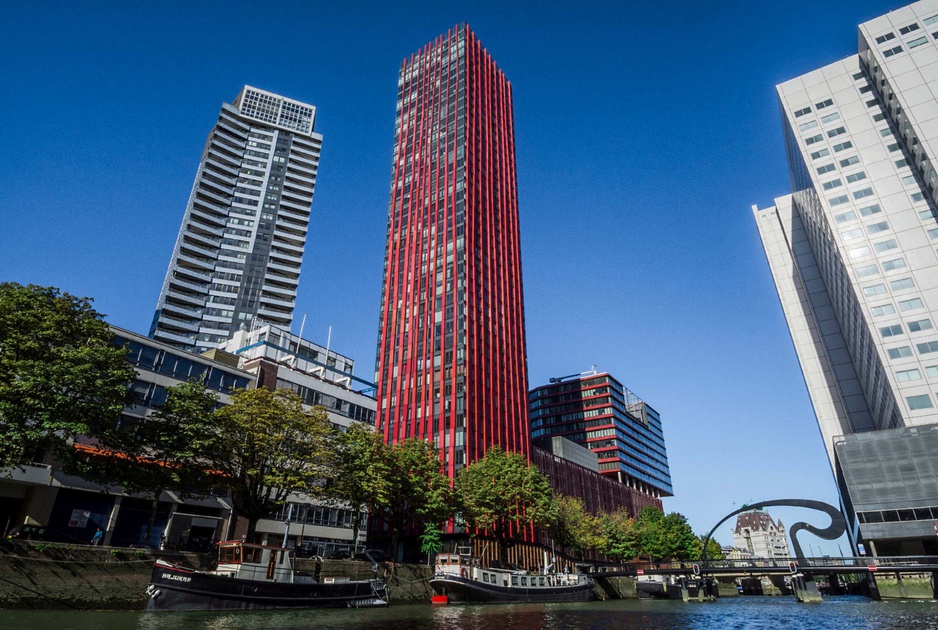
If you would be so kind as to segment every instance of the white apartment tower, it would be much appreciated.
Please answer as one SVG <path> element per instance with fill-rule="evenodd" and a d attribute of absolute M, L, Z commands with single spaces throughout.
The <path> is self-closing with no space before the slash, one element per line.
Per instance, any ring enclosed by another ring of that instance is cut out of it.
<path fill-rule="evenodd" d="M 292 320 L 323 136 L 314 132 L 315 107 L 245 85 L 232 104 L 223 104 L 216 123 L 207 140 L 151 326 L 150 337 L 178 347 L 201 352 L 224 343 L 240 327 L 251 328 L 255 321 L 289 327 Z"/>
<path fill-rule="evenodd" d="M 763 244 L 847 513 L 856 517 L 865 540 L 934 538 L 928 506 L 938 506 L 938 491 L 925 482 L 937 461 L 921 448 L 924 428 L 938 423 L 938 230 L 935 214 L 938 144 L 938 0 L 924 0 L 859 25 L 859 53 L 778 85 L 793 194 L 776 199 L 774 207 L 753 210 Z M 914 549 L 893 547 L 897 553 Z M 904 457 L 907 467 L 895 465 Z"/>

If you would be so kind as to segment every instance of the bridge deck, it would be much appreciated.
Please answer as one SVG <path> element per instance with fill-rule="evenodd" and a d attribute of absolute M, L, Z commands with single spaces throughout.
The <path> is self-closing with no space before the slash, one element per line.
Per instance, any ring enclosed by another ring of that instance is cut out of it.
<path fill-rule="evenodd" d="M 666 576 L 695 574 L 694 565 L 699 567 L 700 574 L 733 576 L 802 573 L 827 575 L 855 573 L 921 573 L 938 572 L 938 556 L 917 557 L 874 557 L 826 558 L 777 558 L 769 560 L 756 559 L 748 560 L 718 560 L 696 563 L 689 561 L 674 563 L 629 563 L 621 565 L 593 567 L 588 573 L 598 577 L 634 577 L 638 575 L 659 575 Z M 790 563 L 794 563 L 794 572 Z"/>

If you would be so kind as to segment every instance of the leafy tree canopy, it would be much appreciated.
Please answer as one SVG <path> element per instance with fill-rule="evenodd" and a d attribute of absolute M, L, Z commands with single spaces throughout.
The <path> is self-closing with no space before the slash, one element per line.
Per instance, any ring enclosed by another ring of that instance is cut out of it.
<path fill-rule="evenodd" d="M 385 447 L 386 464 L 388 473 L 387 482 L 387 492 L 382 501 L 376 502 L 376 513 L 385 519 L 392 533 L 392 553 L 396 550 L 401 530 L 409 524 L 419 520 L 428 523 L 438 523 L 452 517 L 450 482 L 448 478 L 440 472 L 440 462 L 437 450 L 428 441 L 409 438 Z"/>
<path fill-rule="evenodd" d="M 489 449 L 484 457 L 474 462 L 460 472 L 455 481 L 455 491 L 461 517 L 470 528 L 486 530 L 499 541 L 499 559 L 504 562 L 507 556 L 507 543 L 511 537 L 530 524 L 546 527 L 556 519 L 556 509 L 548 479 L 521 455 L 516 453 L 508 453 L 496 445 Z"/>
<path fill-rule="evenodd" d="M 353 540 L 357 540 L 359 532 L 362 528 L 361 515 L 363 511 L 374 513 L 376 506 L 386 506 L 391 489 L 389 481 L 390 467 L 388 448 L 383 442 L 380 435 L 364 425 L 353 423 L 346 432 L 338 434 L 336 438 L 336 468 L 327 489 L 329 499 L 334 503 L 351 507 L 355 514 L 353 522 Z"/>
<path fill-rule="evenodd" d="M 237 511 L 249 520 L 248 534 L 253 535 L 258 520 L 270 516 L 285 503 L 291 492 L 302 492 L 312 496 L 323 496 L 334 467 L 334 432 L 322 407 L 306 411 L 299 396 L 290 389 L 271 390 L 260 388 L 252 390 L 237 390 L 232 394 L 230 404 L 217 410 L 215 414 L 215 433 L 208 451 L 210 467 L 227 479 Z"/>
<path fill-rule="evenodd" d="M 49 448 L 60 461 L 66 462 L 73 457 L 72 441 L 80 436 L 102 436 L 114 431 L 135 374 L 133 367 L 125 360 L 126 350 L 113 346 L 113 336 L 102 315 L 93 309 L 90 299 L 76 297 L 52 287 L 24 286 L 14 283 L 0 283 L 0 468 L 22 465 L 34 460 L 39 450 Z"/>
<path fill-rule="evenodd" d="M 601 518 L 602 522 L 602 528 L 605 541 L 604 553 L 620 561 L 628 561 L 638 556 L 641 550 L 640 532 L 635 520 L 624 508 L 610 514 L 603 514 Z"/>
<path fill-rule="evenodd" d="M 671 559 L 688 559 L 693 557 L 694 547 L 694 542 L 697 538 L 683 515 L 673 512 L 666 515 L 656 508 L 652 507 L 646 507 L 639 512 L 636 521 L 636 526 L 639 532 L 641 552 L 648 555 L 652 560 Z"/>
<path fill-rule="evenodd" d="M 556 510 L 553 523 L 550 528 L 555 542 L 562 547 L 569 548 L 582 555 L 587 549 L 602 549 L 608 546 L 602 519 L 587 512 L 581 499 L 560 495 L 555 498 Z"/>

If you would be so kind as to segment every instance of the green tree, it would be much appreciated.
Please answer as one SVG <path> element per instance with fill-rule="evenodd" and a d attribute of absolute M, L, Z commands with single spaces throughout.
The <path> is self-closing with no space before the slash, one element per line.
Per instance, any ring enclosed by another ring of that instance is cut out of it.
<path fill-rule="evenodd" d="M 508 544 L 511 538 L 529 525 L 548 526 L 555 518 L 556 509 L 548 479 L 520 454 L 506 452 L 497 445 L 489 449 L 484 456 L 461 471 L 455 481 L 456 498 L 460 515 L 470 529 L 485 530 L 497 540 L 500 562 L 506 562 Z"/>
<path fill-rule="evenodd" d="M 556 509 L 550 529 L 556 544 L 572 550 L 581 557 L 590 549 L 601 550 L 607 546 L 602 520 L 586 511 L 583 501 L 579 498 L 560 495 L 554 498 Z"/>
<path fill-rule="evenodd" d="M 428 565 L 432 565 L 431 555 L 439 553 L 442 549 L 442 529 L 439 523 L 427 523 L 420 537 L 421 551 L 428 555 Z"/>
<path fill-rule="evenodd" d="M 219 399 L 214 392 L 207 390 L 201 382 L 194 381 L 167 388 L 167 400 L 158 411 L 134 426 L 122 426 L 120 433 L 112 435 L 101 444 L 107 452 L 102 460 L 88 470 L 86 476 L 102 483 L 118 483 L 125 491 L 142 493 L 152 502 L 144 541 L 149 541 L 160 497 L 164 490 L 173 489 L 184 497 L 210 490 L 213 477 L 207 474 L 205 455 L 212 440 L 215 426 L 214 411 Z"/>
<path fill-rule="evenodd" d="M 660 560 L 668 556 L 669 547 L 665 539 L 665 533 L 660 521 L 664 518 L 663 512 L 654 506 L 648 506 L 640 510 L 636 518 L 636 528 L 640 543 L 640 553 L 647 555 L 651 560 Z"/>
<path fill-rule="evenodd" d="M 605 554 L 624 562 L 632 559 L 639 555 L 641 547 L 640 533 L 635 521 L 624 508 L 610 514 L 603 514 L 602 519 L 602 529 L 606 544 L 603 550 Z"/>
<path fill-rule="evenodd" d="M 135 378 L 135 370 L 125 359 L 126 351 L 113 345 L 113 335 L 101 314 L 93 309 L 90 299 L 76 297 L 52 287 L 24 286 L 14 283 L 0 283 L 0 468 L 24 465 L 34 461 L 38 452 L 47 448 L 62 462 L 73 459 L 73 442 L 80 436 L 99 436 L 117 429 L 117 421 L 127 399 L 128 388 Z"/>
<path fill-rule="evenodd" d="M 712 538 L 708 540 L 706 556 L 707 560 L 720 560 L 726 557 L 720 545 L 716 540 Z M 699 536 L 695 537 L 695 541 L 690 558 L 695 560 L 703 557 L 703 540 L 706 535 L 702 534 Z"/>
<path fill-rule="evenodd" d="M 679 513 L 673 512 L 666 515 L 656 507 L 648 506 L 640 511 L 636 520 L 636 526 L 639 532 L 641 552 L 648 555 L 652 560 L 677 559 L 688 559 L 693 557 L 695 536 L 685 517 Z"/>
<path fill-rule="evenodd" d="M 449 479 L 440 472 L 440 462 L 437 450 L 428 441 L 409 438 L 400 442 L 386 446 L 384 451 L 387 468 L 387 491 L 382 501 L 376 503 L 376 513 L 383 517 L 391 532 L 391 557 L 396 557 L 400 533 L 406 526 L 419 523 L 439 523 L 452 517 L 451 496 Z"/>
<path fill-rule="evenodd" d="M 336 465 L 332 479 L 328 487 L 328 494 L 333 503 L 349 506 L 354 511 L 353 524 L 353 540 L 357 542 L 362 525 L 362 512 L 375 512 L 376 506 L 383 506 L 388 504 L 390 470 L 386 446 L 380 435 L 364 425 L 353 423 L 346 432 L 338 434 L 336 438 Z"/>
<path fill-rule="evenodd" d="M 208 450 L 209 465 L 227 480 L 237 512 L 249 520 L 248 537 L 253 538 L 258 520 L 270 516 L 285 503 L 291 492 L 302 492 L 312 496 L 322 496 L 334 468 L 334 434 L 324 409 L 319 407 L 306 411 L 299 396 L 290 389 L 271 390 L 260 388 L 252 390 L 237 390 L 232 394 L 230 404 L 215 412 L 216 433 Z"/>

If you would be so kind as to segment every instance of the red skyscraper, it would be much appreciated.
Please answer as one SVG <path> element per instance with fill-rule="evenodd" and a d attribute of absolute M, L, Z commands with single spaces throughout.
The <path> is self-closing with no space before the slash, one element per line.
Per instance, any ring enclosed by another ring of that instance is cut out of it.
<path fill-rule="evenodd" d="M 449 475 L 482 456 L 495 443 L 512 452 L 530 453 L 526 401 L 527 377 L 511 86 L 468 26 L 460 25 L 402 62 L 399 76 L 395 141 L 376 373 L 378 403 L 377 426 L 389 443 L 413 436 L 433 441 L 441 450 Z"/>

